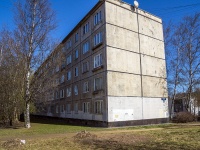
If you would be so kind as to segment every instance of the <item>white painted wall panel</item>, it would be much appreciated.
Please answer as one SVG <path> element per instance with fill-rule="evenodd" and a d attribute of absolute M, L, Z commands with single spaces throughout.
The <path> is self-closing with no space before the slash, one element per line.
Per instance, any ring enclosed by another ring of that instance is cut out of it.
<path fill-rule="evenodd" d="M 130 97 L 113 97 L 109 96 L 108 99 L 108 122 L 125 121 L 135 120 L 150 119 L 163 118 L 167 118 L 169 117 L 168 112 L 168 100 L 163 101 L 161 98 L 150 98 Z"/>
<path fill-rule="evenodd" d="M 162 98 L 143 98 L 143 111 L 144 119 L 148 119 L 161 118 L 167 118 L 169 117 L 168 112 L 168 101 L 167 99 L 164 101 L 160 99 Z"/>
<path fill-rule="evenodd" d="M 110 97 L 109 95 L 108 100 L 108 122 L 123 121 L 136 120 L 140 120 L 142 117 L 142 99 L 138 97 Z"/>

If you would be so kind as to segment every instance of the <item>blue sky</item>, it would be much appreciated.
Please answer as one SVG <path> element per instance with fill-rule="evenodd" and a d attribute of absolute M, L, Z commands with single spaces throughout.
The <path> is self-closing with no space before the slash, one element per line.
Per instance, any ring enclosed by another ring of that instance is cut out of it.
<path fill-rule="evenodd" d="M 99 0 L 50 0 L 53 9 L 56 13 L 57 17 L 57 25 L 58 25 L 57 29 L 53 32 L 53 37 L 61 41 L 73 28 L 85 15 L 98 1 Z M 140 4 L 139 8 L 151 13 L 162 18 L 164 23 L 167 23 L 170 19 L 173 23 L 174 22 L 180 21 L 183 16 L 193 14 L 196 12 L 200 12 L 200 0 L 138 0 L 139 4 Z M 0 0 L 0 28 L 5 25 L 12 29 L 13 20 L 12 15 L 13 17 L 12 10 L 12 2 L 16 0 Z M 133 0 L 124 0 L 124 2 L 131 4 L 133 3 Z"/>

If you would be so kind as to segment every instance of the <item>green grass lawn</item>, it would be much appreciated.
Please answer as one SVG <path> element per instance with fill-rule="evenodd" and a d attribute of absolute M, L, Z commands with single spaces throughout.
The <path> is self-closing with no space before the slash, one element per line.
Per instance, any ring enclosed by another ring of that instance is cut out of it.
<path fill-rule="evenodd" d="M 195 150 L 200 150 L 200 123 L 195 125 L 191 124 L 168 124 L 162 125 L 140 126 L 135 127 L 113 128 L 98 128 L 78 126 L 74 126 L 70 125 L 60 124 L 32 123 L 32 127 L 29 129 L 19 128 L 21 129 L 0 129 L 0 150 L 7 149 L 42 149 L 40 150 L 47 149 L 63 149 L 69 150 L 84 149 L 134 149 L 139 150 L 143 149 L 148 150 Z M 6 147 L 2 145 L 6 142 L 6 141 L 14 139 L 22 139 L 26 140 L 26 144 L 21 146 L 14 146 Z M 74 137 L 77 133 L 84 130 L 85 130 L 96 137 L 93 136 L 77 139 L 75 141 Z"/>

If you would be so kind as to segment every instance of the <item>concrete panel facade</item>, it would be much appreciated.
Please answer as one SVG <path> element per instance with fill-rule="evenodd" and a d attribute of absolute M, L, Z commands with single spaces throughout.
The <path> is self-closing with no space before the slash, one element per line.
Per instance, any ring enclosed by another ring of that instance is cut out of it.
<path fill-rule="evenodd" d="M 167 97 L 168 93 L 167 92 L 166 79 L 153 77 L 145 76 L 143 76 L 142 82 L 143 92 L 143 96 L 146 97 L 158 97 L 162 98 L 163 97 Z"/>
<path fill-rule="evenodd" d="M 141 124 L 145 124 L 153 122 L 162 122 L 168 119 L 167 100 L 162 102 L 161 98 L 167 98 L 165 58 L 162 25 L 162 20 L 159 18 L 139 9 L 137 10 L 132 6 L 121 1 L 109 0 L 99 1 L 95 7 L 90 11 L 66 37 L 55 51 L 50 55 L 48 60 L 41 66 L 42 70 L 48 61 L 53 65 L 49 70 L 53 72 L 46 80 L 53 82 L 58 81 L 60 82 L 51 88 L 45 87 L 44 93 L 38 103 L 44 101 L 43 96 L 48 95 L 47 90 L 51 91 L 52 98 L 45 101 L 48 108 L 46 112 L 40 113 L 47 116 L 88 121 L 97 121 L 108 126 L 110 122 L 115 123 L 122 122 L 117 125 L 127 125 L 123 123 L 129 121 L 128 125 Z M 87 102 L 89 104 L 87 112 L 84 107 Z M 60 83 L 61 76 L 65 77 L 64 82 Z M 67 79 L 69 71 L 71 71 L 71 78 Z M 61 96 L 60 91 L 64 89 L 64 96 Z M 69 57 L 71 57 L 71 63 L 66 63 Z M 57 65 L 61 69 L 54 71 Z M 85 52 L 84 47 L 90 47 Z M 86 85 L 88 86 L 87 90 L 83 87 Z M 71 87 L 71 93 L 67 92 Z M 78 75 L 74 73 L 78 70 Z M 57 60 L 51 62 L 54 58 Z M 82 65 L 87 63 L 89 65 Z"/>
<path fill-rule="evenodd" d="M 163 42 L 163 29 L 162 24 L 156 21 L 144 16 L 140 15 L 139 16 L 139 33 L 143 34 L 144 35 L 148 35 L 146 36 L 152 37 L 156 39 L 162 40 Z"/>
<path fill-rule="evenodd" d="M 107 74 L 107 81 L 108 95 L 113 96 L 139 96 L 137 97 L 141 96 L 141 87 L 140 76 L 138 75 L 130 74 L 126 73 L 112 72 L 109 71 Z"/>
<path fill-rule="evenodd" d="M 165 60 L 156 58 L 155 57 L 151 57 L 146 55 L 142 55 L 141 59 L 142 65 L 142 74 L 147 76 L 151 76 L 158 77 L 166 78 L 166 73 Z"/>
<path fill-rule="evenodd" d="M 114 25 L 107 24 L 106 27 L 107 32 L 108 30 L 106 37 L 107 35 L 107 45 L 121 49 L 127 50 L 128 51 L 132 51 L 138 53 L 139 53 L 139 43 L 138 34 L 132 31 L 128 30 L 126 29 L 128 28 L 124 28 Z"/>
<path fill-rule="evenodd" d="M 130 73 L 135 74 L 140 74 L 140 59 L 139 54 L 122 50 L 110 47 L 107 47 L 107 70 L 111 70 L 114 71 Z"/>
<path fill-rule="evenodd" d="M 106 11 L 106 21 L 108 24 L 112 24 L 118 26 L 119 26 L 126 29 L 137 32 L 138 31 L 138 27 L 136 21 L 137 23 L 137 16 L 136 14 L 132 12 L 132 7 L 128 5 L 124 4 L 121 3 L 116 1 L 110 0 L 109 0 L 105 3 Z M 128 8 L 128 12 L 127 10 Z M 124 9 L 125 8 L 127 9 Z M 129 19 L 126 19 L 127 18 Z"/>
<path fill-rule="evenodd" d="M 163 59 L 165 59 L 164 44 L 164 42 L 153 38 L 145 35 L 141 35 L 140 33 L 140 49 L 141 53 L 147 55 Z"/>

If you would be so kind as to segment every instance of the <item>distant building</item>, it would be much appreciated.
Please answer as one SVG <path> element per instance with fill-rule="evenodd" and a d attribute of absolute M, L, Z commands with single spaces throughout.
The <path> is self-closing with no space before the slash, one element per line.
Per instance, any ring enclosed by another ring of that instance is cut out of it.
<path fill-rule="evenodd" d="M 200 116 L 200 107 L 197 103 L 197 100 L 196 102 L 194 97 L 190 102 L 188 106 L 187 104 L 187 100 L 184 98 L 178 98 L 180 99 L 175 99 L 173 104 L 172 111 L 172 117 L 176 116 L 177 113 L 182 112 L 192 112 L 190 113 L 196 116 Z"/>
<path fill-rule="evenodd" d="M 38 80 L 44 83 L 43 89 L 40 94 L 36 105 L 38 109 L 38 115 L 66 118 L 70 121 L 80 122 L 86 124 L 102 126 L 114 126 L 137 125 L 161 123 L 168 122 L 168 98 L 166 79 L 166 71 L 164 46 L 162 20 L 159 18 L 139 9 L 137 10 L 131 5 L 123 2 L 111 0 L 104 0 L 98 2 L 91 10 L 76 26 L 66 37 L 37 71 Z"/>

